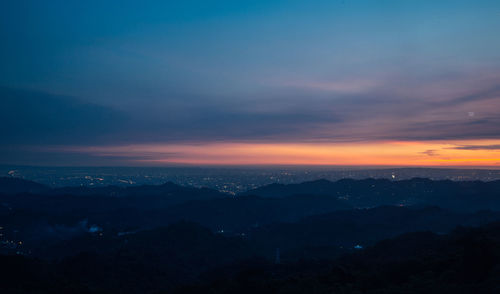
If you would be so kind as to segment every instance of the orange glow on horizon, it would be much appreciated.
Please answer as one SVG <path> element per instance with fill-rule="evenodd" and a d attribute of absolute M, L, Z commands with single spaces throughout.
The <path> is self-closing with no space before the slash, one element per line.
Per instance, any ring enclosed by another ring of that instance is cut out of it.
<path fill-rule="evenodd" d="M 184 164 L 201 165 L 344 165 L 369 166 L 374 165 L 409 166 L 496 166 L 500 167 L 500 149 L 455 149 L 461 146 L 487 146 L 500 145 L 500 141 L 486 140 L 475 141 L 419 142 L 398 141 L 382 142 L 348 143 L 221 143 L 177 144 L 150 144 L 115 146 L 76 147 L 63 149 L 67 152 L 85 153 L 95 156 L 113 156 L 129 158 L 128 162 L 136 164 L 146 165 Z"/>

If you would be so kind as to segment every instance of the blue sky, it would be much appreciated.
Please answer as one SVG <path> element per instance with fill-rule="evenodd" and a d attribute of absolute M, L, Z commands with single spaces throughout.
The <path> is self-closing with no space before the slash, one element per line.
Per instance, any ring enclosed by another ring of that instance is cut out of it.
<path fill-rule="evenodd" d="M 0 8 L 0 80 L 1 118 L 4 155 L 0 162 L 21 163 L 30 151 L 32 162 L 52 163 L 47 154 L 36 150 L 49 146 L 101 146 L 131 144 L 200 144 L 214 142 L 348 142 L 456 140 L 500 140 L 500 116 L 495 111 L 500 105 L 500 1 L 339 1 L 146 1 L 140 3 L 133 1 L 3 1 Z M 54 159 L 54 164 L 60 164 L 64 159 Z"/>

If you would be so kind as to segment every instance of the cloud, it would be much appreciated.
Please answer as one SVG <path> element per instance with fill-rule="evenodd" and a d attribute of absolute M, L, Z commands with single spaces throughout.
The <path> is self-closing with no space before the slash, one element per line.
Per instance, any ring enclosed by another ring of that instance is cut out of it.
<path fill-rule="evenodd" d="M 492 145 L 468 145 L 452 147 L 449 149 L 464 150 L 500 150 L 500 145 L 496 144 Z"/>
<path fill-rule="evenodd" d="M 0 133 L 2 137 L 3 144 L 48 144 L 83 143 L 88 140 L 95 142 L 104 141 L 105 137 L 119 131 L 126 120 L 126 116 L 118 111 L 104 106 L 83 102 L 75 98 L 55 95 L 42 92 L 7 88 L 0 87 Z"/>
<path fill-rule="evenodd" d="M 420 141 L 445 140 L 461 140 L 484 139 L 500 139 L 500 117 L 489 117 L 482 119 L 469 120 L 464 118 L 468 115 L 464 113 L 462 117 L 454 115 L 433 120 L 411 121 L 406 122 L 400 126 L 394 127 L 385 138 L 395 138 L 399 140 Z"/>
<path fill-rule="evenodd" d="M 373 89 L 380 84 L 378 80 L 364 79 L 343 79 L 345 80 L 323 81 L 291 81 L 283 83 L 284 86 L 294 88 L 314 90 L 336 93 L 354 94 L 357 93 L 365 93 Z"/>
<path fill-rule="evenodd" d="M 496 95 L 498 84 L 489 77 L 497 75 L 476 73 L 478 82 L 468 82 L 470 75 L 464 75 L 428 78 L 415 81 L 406 76 L 400 75 L 371 87 L 372 83 L 354 83 L 346 88 L 338 87 L 331 91 L 326 91 L 308 88 L 297 88 L 281 85 L 246 93 L 240 92 L 220 94 L 174 91 L 121 104 L 115 103 L 115 107 L 83 102 L 90 99 L 61 96 L 41 92 L 6 88 L 0 88 L 0 133 L 2 137 L 0 163 L 58 162 L 82 162 L 86 156 L 89 164 L 99 164 L 101 159 L 118 166 L 124 159 L 130 158 L 131 154 L 95 154 L 91 157 L 78 152 L 61 154 L 56 151 L 42 148 L 20 148 L 24 147 L 71 146 L 97 146 L 147 144 L 203 144 L 212 142 L 257 143 L 301 143 L 456 140 L 500 139 L 500 116 L 497 112 L 500 102 Z M 146 153 L 135 157 L 139 161 L 148 161 L 152 156 Z M 437 154 L 434 149 L 422 152 L 430 157 Z M 178 155 L 165 153 L 166 158 Z"/>
<path fill-rule="evenodd" d="M 111 107 L 83 102 L 76 98 L 52 95 L 39 92 L 1 88 L 0 131 L 9 144 L 44 145 L 92 145 L 225 141 L 230 142 L 329 142 L 403 140 L 416 141 L 421 140 L 498 139 L 500 132 L 500 117 L 493 109 L 500 106 L 500 99 L 481 99 L 480 92 L 491 96 L 491 91 L 483 90 L 496 88 L 489 84 L 478 87 L 477 101 L 455 98 L 464 91 L 460 91 L 445 99 L 431 98 L 423 84 L 419 97 L 417 91 L 406 90 L 411 97 L 402 97 L 400 86 L 383 85 L 364 93 L 334 93 L 286 87 L 266 89 L 252 93 L 214 96 L 181 92 L 174 92 L 162 99 L 153 100 L 147 99 L 124 105 L 119 111 Z M 393 79 L 394 84 L 401 84 L 399 79 Z M 476 113 L 473 117 L 469 115 L 470 110 Z"/>
<path fill-rule="evenodd" d="M 431 149 L 427 150 L 420 153 L 423 154 L 430 156 L 436 156 L 438 155 L 437 151 L 433 149 Z"/>
<path fill-rule="evenodd" d="M 500 98 L 500 85 L 495 85 L 490 88 L 468 95 L 462 96 L 455 99 L 452 101 L 459 103 L 476 102 L 481 100 L 498 99 Z"/>

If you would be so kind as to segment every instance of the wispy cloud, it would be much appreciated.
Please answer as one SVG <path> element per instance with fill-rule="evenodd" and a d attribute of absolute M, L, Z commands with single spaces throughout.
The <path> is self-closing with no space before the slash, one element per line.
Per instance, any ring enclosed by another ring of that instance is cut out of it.
<path fill-rule="evenodd" d="M 492 145 L 468 145 L 452 147 L 449 149 L 464 150 L 500 150 L 500 144 L 494 144 Z"/>
<path fill-rule="evenodd" d="M 437 150 L 431 149 L 427 149 L 429 150 L 426 150 L 420 153 L 422 154 L 430 156 L 436 156 L 438 155 Z"/>
<path fill-rule="evenodd" d="M 296 88 L 328 92 L 337 93 L 348 94 L 367 93 L 371 91 L 381 83 L 377 80 L 371 79 L 336 79 L 338 80 L 326 81 L 289 81 L 282 84 L 286 87 Z"/>

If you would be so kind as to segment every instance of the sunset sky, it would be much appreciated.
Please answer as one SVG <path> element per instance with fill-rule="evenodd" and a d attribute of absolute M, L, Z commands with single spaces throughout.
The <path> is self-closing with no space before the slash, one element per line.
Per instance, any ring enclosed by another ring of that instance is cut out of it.
<path fill-rule="evenodd" d="M 176 164 L 213 165 L 304 165 L 479 166 L 500 167 L 500 1 L 473 0 L 413 1 L 394 0 L 266 1 L 186 1 L 62 1 L 3 1 L 0 9 L 0 164 L 43 165 L 105 165 L 152 166 Z"/>

